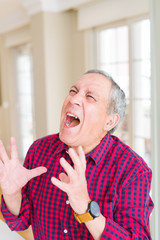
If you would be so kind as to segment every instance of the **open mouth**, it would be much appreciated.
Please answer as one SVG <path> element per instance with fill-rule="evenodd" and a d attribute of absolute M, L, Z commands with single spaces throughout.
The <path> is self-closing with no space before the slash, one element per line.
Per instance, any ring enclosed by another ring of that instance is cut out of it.
<path fill-rule="evenodd" d="M 65 123 L 67 127 L 74 127 L 80 124 L 80 120 L 76 115 L 69 113 L 67 113 Z"/>

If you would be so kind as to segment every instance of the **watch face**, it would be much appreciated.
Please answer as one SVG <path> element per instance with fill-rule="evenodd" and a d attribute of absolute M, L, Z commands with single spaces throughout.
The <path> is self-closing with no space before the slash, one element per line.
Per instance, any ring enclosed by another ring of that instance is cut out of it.
<path fill-rule="evenodd" d="M 91 201 L 90 205 L 89 206 L 89 211 L 90 213 L 93 217 L 94 218 L 99 216 L 100 214 L 100 209 L 98 203 L 94 201 Z"/>

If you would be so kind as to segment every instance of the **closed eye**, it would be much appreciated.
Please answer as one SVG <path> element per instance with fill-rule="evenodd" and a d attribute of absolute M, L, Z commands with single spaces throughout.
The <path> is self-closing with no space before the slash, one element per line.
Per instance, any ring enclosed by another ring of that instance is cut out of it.
<path fill-rule="evenodd" d="M 70 89 L 69 93 L 72 95 L 76 94 L 77 92 L 78 91 L 74 89 Z"/>
<path fill-rule="evenodd" d="M 93 99 L 95 101 L 97 100 L 91 95 L 87 95 L 87 98 Z"/>

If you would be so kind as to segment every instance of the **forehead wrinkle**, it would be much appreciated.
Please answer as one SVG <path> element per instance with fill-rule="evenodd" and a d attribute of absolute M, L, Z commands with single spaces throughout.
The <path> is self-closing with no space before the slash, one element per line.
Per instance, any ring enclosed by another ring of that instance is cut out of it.
<path fill-rule="evenodd" d="M 71 87 L 75 88 L 77 91 L 81 91 L 85 94 L 92 94 L 96 95 L 100 97 L 103 97 L 107 95 L 104 93 L 103 92 L 104 87 L 102 90 L 101 87 L 99 84 L 99 81 L 93 81 L 92 83 L 90 82 L 86 84 L 86 82 L 82 80 L 83 81 L 77 81 L 77 83 Z M 106 79 L 105 80 L 106 82 Z"/>
<path fill-rule="evenodd" d="M 94 93 L 94 91 L 90 90 L 87 86 L 87 89 L 83 90 L 83 86 L 82 89 L 83 93 L 85 90 L 85 93 Z M 74 88 L 78 91 L 82 90 L 80 89 L 75 85 L 74 85 L 70 88 Z"/>

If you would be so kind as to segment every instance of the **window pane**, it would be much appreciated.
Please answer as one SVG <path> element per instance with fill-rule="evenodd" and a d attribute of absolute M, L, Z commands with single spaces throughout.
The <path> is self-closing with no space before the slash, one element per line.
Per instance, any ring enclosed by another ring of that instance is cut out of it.
<path fill-rule="evenodd" d="M 151 98 L 151 88 L 150 71 L 150 60 L 142 60 L 144 61 L 139 61 L 133 62 L 133 70 L 134 88 L 134 98 L 149 99 Z"/>
<path fill-rule="evenodd" d="M 32 92 L 32 88 L 31 83 L 26 80 L 24 82 L 24 78 L 27 79 L 31 77 L 29 74 L 21 73 L 18 75 L 19 81 L 18 89 L 19 93 L 19 94 L 23 95 L 24 94 L 30 94 L 28 93 Z"/>
<path fill-rule="evenodd" d="M 106 63 L 111 61 L 112 62 L 116 61 L 116 51 L 114 47 L 115 43 L 115 30 L 113 29 L 108 29 L 110 30 L 105 30 L 101 32 L 100 33 L 100 60 L 101 64 Z M 112 42 L 112 45 L 110 45 L 110 42 Z"/>
<path fill-rule="evenodd" d="M 33 113 L 33 93 L 32 72 L 32 58 L 30 46 L 26 45 L 22 46 L 14 49 L 16 66 L 17 86 L 17 104 L 18 108 L 17 113 L 17 119 L 19 126 L 19 145 L 21 146 L 20 153 L 22 159 L 24 158 L 29 147 L 33 141 L 34 134 Z"/>
<path fill-rule="evenodd" d="M 148 150 L 148 160 L 150 155 L 150 145 L 150 116 L 151 94 L 151 82 L 150 77 L 151 73 L 150 64 L 150 22 L 148 19 L 132 23 L 126 26 L 117 27 L 100 31 L 99 35 L 98 62 L 98 68 L 107 71 L 115 80 L 125 92 L 127 100 L 127 112 L 124 120 L 114 134 L 119 137 L 133 148 L 142 156 L 146 156 Z M 129 38 L 129 30 L 131 34 Z"/>
<path fill-rule="evenodd" d="M 138 22 L 134 24 L 132 29 L 133 31 L 132 38 L 133 36 L 133 59 L 149 59 L 150 57 L 150 22 L 148 18 L 147 20 L 145 20 Z"/>
<path fill-rule="evenodd" d="M 133 117 L 134 119 L 134 135 L 140 137 L 146 138 L 150 138 L 151 135 L 150 130 L 151 130 L 150 125 L 150 111 L 151 101 L 149 100 L 135 100 L 134 105 L 134 113 Z"/>
<path fill-rule="evenodd" d="M 127 99 L 128 97 L 129 99 L 129 74 L 128 70 L 129 68 L 128 63 L 119 63 L 115 64 L 109 64 L 101 65 L 101 69 L 104 70 L 110 74 L 113 78 L 121 87 L 125 93 Z"/>
<path fill-rule="evenodd" d="M 128 28 L 125 26 L 122 27 L 104 30 L 100 32 L 100 60 L 101 64 L 106 63 L 115 63 L 121 61 L 121 62 L 125 61 L 124 62 L 128 61 Z"/>
<path fill-rule="evenodd" d="M 150 138 L 145 138 L 135 137 L 134 142 L 134 150 L 145 160 L 148 165 L 150 164 L 151 152 L 151 143 Z"/>
<path fill-rule="evenodd" d="M 27 95 L 20 95 L 19 98 L 19 113 L 21 117 L 22 115 L 22 119 L 24 115 L 25 117 L 26 118 L 30 116 L 31 120 L 32 118 L 32 99 Z"/>
<path fill-rule="evenodd" d="M 126 26 L 120 26 L 120 27 L 109 29 L 104 30 L 100 32 L 99 37 L 99 68 L 109 73 L 113 78 L 120 86 L 124 91 L 127 99 L 129 99 L 129 70 L 128 43 L 128 27 Z M 114 134 L 119 136 L 122 140 L 128 144 L 129 144 L 129 124 L 128 113 L 127 113 L 124 120 L 123 121 L 116 132 Z M 127 108 L 129 112 L 129 106 L 128 104 Z M 129 100 L 128 103 L 129 104 Z"/>
<path fill-rule="evenodd" d="M 133 103 L 133 127 L 134 131 L 133 142 L 134 143 L 133 147 L 146 161 L 148 164 L 150 161 L 150 154 L 151 156 L 150 148 L 151 126 L 151 81 L 150 77 L 151 73 L 150 64 L 150 23 L 148 19 L 132 24 L 132 34 L 133 38 L 132 45 L 133 47 L 132 52 L 133 60 L 132 58 L 133 72 Z"/>

